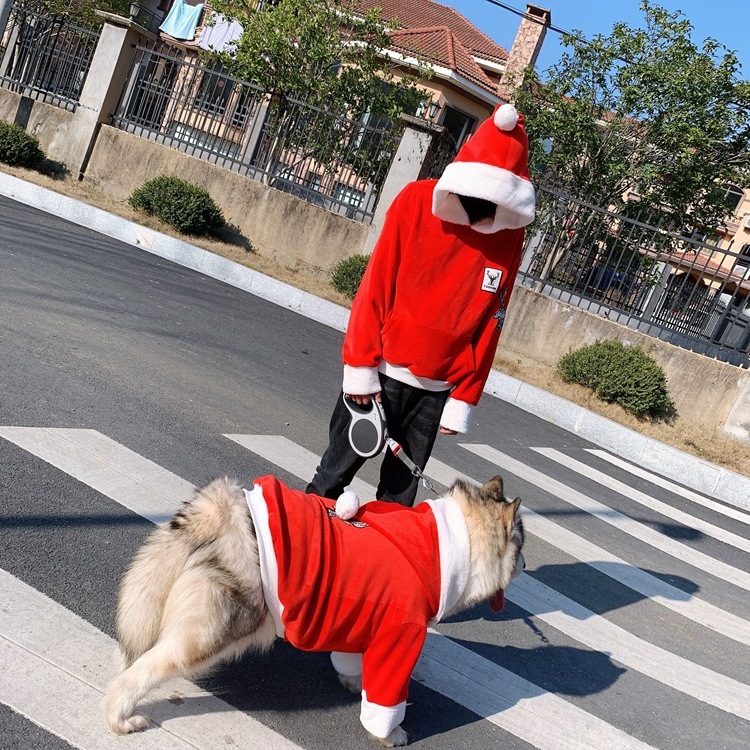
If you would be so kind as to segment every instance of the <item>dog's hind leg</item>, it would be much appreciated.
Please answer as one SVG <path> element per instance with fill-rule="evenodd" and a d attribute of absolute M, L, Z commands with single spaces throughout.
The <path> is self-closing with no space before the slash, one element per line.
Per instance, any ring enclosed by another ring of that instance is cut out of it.
<path fill-rule="evenodd" d="M 239 656 L 240 650 L 252 645 L 261 648 L 270 646 L 270 642 L 261 644 L 257 640 L 268 640 L 267 613 L 264 609 L 248 610 L 226 585 L 205 569 L 194 568 L 181 575 L 171 590 L 162 614 L 162 629 L 154 645 L 134 661 L 109 687 L 104 700 L 104 720 L 113 732 L 123 734 L 145 728 L 149 723 L 145 716 L 133 714 L 137 705 L 151 689 L 175 676 L 189 677 L 208 668 L 222 658 Z M 253 645 L 247 637 L 257 633 L 259 637 Z"/>
<path fill-rule="evenodd" d="M 111 731 L 117 734 L 125 734 L 146 728 L 150 723 L 146 716 L 134 713 L 136 705 L 151 690 L 163 682 L 181 673 L 179 654 L 175 653 L 175 640 L 160 639 L 158 643 L 139 658 L 129 667 L 109 686 L 104 699 L 104 719 Z"/>

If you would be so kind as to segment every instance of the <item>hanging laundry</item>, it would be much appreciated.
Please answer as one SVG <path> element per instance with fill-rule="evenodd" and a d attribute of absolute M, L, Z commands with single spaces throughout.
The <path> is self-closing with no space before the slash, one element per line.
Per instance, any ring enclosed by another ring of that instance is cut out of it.
<path fill-rule="evenodd" d="M 185 40 L 190 40 L 194 39 L 196 30 L 203 10 L 203 3 L 193 6 L 189 5 L 183 0 L 175 0 L 166 18 L 160 27 L 160 30 L 176 39 Z"/>
<path fill-rule="evenodd" d="M 230 54 L 234 52 L 236 45 L 232 44 L 243 34 L 243 28 L 237 21 L 229 21 L 222 14 L 216 13 L 212 16 L 212 25 L 205 24 L 197 43 L 200 48 L 215 52 L 229 52 Z"/>

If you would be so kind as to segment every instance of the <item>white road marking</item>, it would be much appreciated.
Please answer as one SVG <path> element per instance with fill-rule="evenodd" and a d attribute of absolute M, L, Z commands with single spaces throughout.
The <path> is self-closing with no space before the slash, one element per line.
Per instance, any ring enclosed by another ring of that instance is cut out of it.
<path fill-rule="evenodd" d="M 486 659 L 431 630 L 429 634 L 413 677 L 435 691 L 450 698 L 455 702 L 484 717 L 488 721 L 534 746 L 548 750 L 600 750 L 605 746 L 607 750 L 644 749 L 651 747 L 602 720 L 542 689 L 514 673 L 496 665 Z"/>
<path fill-rule="evenodd" d="M 750 540 L 684 512 L 652 497 L 612 477 L 552 448 L 537 447 L 532 450 L 634 501 L 705 535 L 746 552 L 750 552 Z M 597 515 L 595 507 L 590 513 Z"/>
<path fill-rule="evenodd" d="M 249 750 L 301 750 L 296 745 L 246 714 L 184 679 L 173 680 L 149 694 L 143 708 L 157 726 L 147 732 L 130 735 L 126 739 L 112 735 L 102 723 L 100 707 L 104 689 L 114 674 L 112 664 L 116 646 L 114 641 L 89 623 L 5 571 L 0 569 L 0 690 L 0 701 L 81 750 L 105 750 L 128 747 L 138 750 L 191 750 L 216 747 L 217 739 L 233 747 Z"/>
<path fill-rule="evenodd" d="M 731 506 L 726 505 L 704 496 L 692 490 L 676 484 L 665 478 L 637 466 L 603 450 L 597 449 L 585 449 L 590 453 L 637 476 L 647 480 L 679 496 L 697 503 L 715 512 L 750 525 L 750 513 Z"/>
<path fill-rule="evenodd" d="M 524 524 L 527 531 L 546 542 L 651 600 L 699 624 L 746 645 L 750 645 L 750 622 L 699 598 L 681 590 L 631 564 L 563 527 L 538 514 L 526 507 L 522 506 Z M 454 470 L 436 459 L 431 459 L 425 472 L 431 478 L 447 486 L 459 477 L 475 480 Z"/>
<path fill-rule="evenodd" d="M 94 430 L 80 429 L 61 429 L 0 426 L 0 436 L 44 460 L 127 508 L 155 523 L 159 523 L 170 519 L 181 504 L 192 497 L 194 485 Z"/>
<path fill-rule="evenodd" d="M 543 750 L 590 750 L 601 747 L 630 749 L 650 747 L 610 725 L 435 633 L 431 635 L 416 676 L 429 686 Z M 572 637 L 664 683 L 737 715 L 747 717 L 750 711 L 750 688 L 654 647 L 526 576 L 508 590 L 508 599 Z M 162 515 L 168 501 L 171 514 L 178 502 L 172 491 L 160 490 L 160 467 L 93 431 L 46 430 L 31 437 L 26 428 L 0 428 L 0 434 L 43 457 L 50 456 L 53 464 L 67 472 L 66 461 L 82 481 L 92 478 L 108 497 L 141 506 L 151 515 Z M 55 613 L 45 627 L 45 617 L 19 603 L 23 597 L 15 596 L 13 606 L 0 610 L 0 637 L 7 666 L 2 674 L 13 672 L 21 662 L 18 649 L 34 656 L 24 668 L 36 675 L 35 659 L 56 668 L 65 679 L 75 679 L 100 693 L 107 678 L 101 679 L 102 664 L 107 660 L 101 649 L 93 655 L 86 647 L 87 629 L 99 632 L 83 620 L 72 637 L 58 623 L 61 607 L 48 599 Z M 309 478 L 317 465 L 317 456 L 283 438 L 234 435 L 230 438 L 303 479 Z M 208 728 L 204 709 L 187 711 L 207 738 L 196 741 L 194 747 L 208 747 L 210 738 L 228 735 L 227 729 Z M 167 689 L 149 713 L 161 724 L 153 708 L 164 709 L 169 717 L 175 714 Z M 165 471 L 165 477 L 182 499 L 189 484 Z M 179 721 L 167 725 L 171 735 L 193 743 L 179 727 L 189 718 L 180 714 Z M 0 580 L 4 602 L 14 579 L 6 573 Z M 179 683 L 180 697 L 193 699 L 194 686 Z M 375 494 L 373 488 L 361 481 L 355 489 L 368 498 Z M 252 719 L 230 708 L 232 732 L 238 733 L 236 716 Z M 142 499 L 144 491 L 159 498 L 158 509 Z M 114 645 L 103 633 L 98 636 L 107 640 L 107 655 Z M 118 476 L 113 483 L 105 478 L 109 470 Z M 241 732 L 244 737 L 258 737 L 255 730 Z M 270 747 L 267 739 L 253 747 Z M 216 701 L 214 697 L 204 693 L 198 697 Z M 39 597 L 47 598 L 17 581 Z M 455 674 L 445 674 L 447 665 Z"/>
<path fill-rule="evenodd" d="M 588 513 L 595 512 L 596 517 L 638 540 L 690 565 L 746 590 L 750 591 L 750 573 L 740 570 L 674 540 L 604 505 L 533 468 L 526 465 L 487 445 L 471 444 L 462 444 L 462 447 L 513 474 L 530 482 L 570 504 Z"/>

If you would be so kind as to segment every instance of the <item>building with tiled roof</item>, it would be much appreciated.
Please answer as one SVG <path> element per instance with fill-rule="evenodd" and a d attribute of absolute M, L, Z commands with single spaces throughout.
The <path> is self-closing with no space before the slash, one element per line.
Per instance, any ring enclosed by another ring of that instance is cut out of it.
<path fill-rule="evenodd" d="M 527 65 L 533 65 L 551 19 L 549 11 L 533 5 L 527 5 L 527 14 L 522 20 L 510 52 L 504 49 L 453 8 L 432 0 L 353 0 L 353 11 L 363 12 L 377 9 L 393 44 L 384 53 L 396 73 L 411 74 L 426 64 L 432 73 L 420 82 L 425 94 L 425 105 L 419 115 L 444 128 L 449 146 L 457 149 L 492 112 L 497 104 L 510 98 L 511 94 L 503 88 L 503 78 L 510 70 L 517 77 Z M 161 37 L 187 50 L 201 48 L 204 35 L 215 32 L 205 26 L 205 12 L 197 23 L 194 38 L 178 40 L 161 31 Z M 158 5 L 159 12 L 167 13 L 174 0 L 150 0 L 147 5 Z M 200 0 L 185 0 L 188 6 L 197 6 Z M 210 14 L 210 3 L 206 2 L 203 8 Z"/>
<path fill-rule="evenodd" d="M 435 124 L 443 126 L 457 149 L 498 104 L 511 98 L 511 90 L 502 86 L 510 70 L 518 82 L 525 67 L 534 64 L 551 19 L 549 11 L 532 5 L 527 5 L 527 14 L 522 20 L 510 52 L 499 45 L 453 8 L 431 0 L 354 0 L 354 8 L 362 12 L 377 9 L 393 43 L 386 53 L 391 62 L 408 69 L 416 63 L 427 64 L 433 73 L 421 83 L 427 95 L 429 117 Z"/>

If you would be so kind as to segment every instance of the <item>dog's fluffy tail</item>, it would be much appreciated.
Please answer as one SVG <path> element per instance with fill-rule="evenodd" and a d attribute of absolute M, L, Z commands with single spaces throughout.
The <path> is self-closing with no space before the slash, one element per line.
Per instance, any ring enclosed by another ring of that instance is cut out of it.
<path fill-rule="evenodd" d="M 164 611 L 175 582 L 188 568 L 198 563 L 211 546 L 220 539 L 229 543 L 222 545 L 223 557 L 232 550 L 248 554 L 248 545 L 255 546 L 255 539 L 243 492 L 239 486 L 224 478 L 215 480 L 201 490 L 197 490 L 192 500 L 185 503 L 170 522 L 160 526 L 154 531 L 136 556 L 122 580 L 117 613 L 117 628 L 123 666 L 127 667 L 154 645 L 160 633 Z M 224 559 L 231 569 L 233 561 Z"/>

